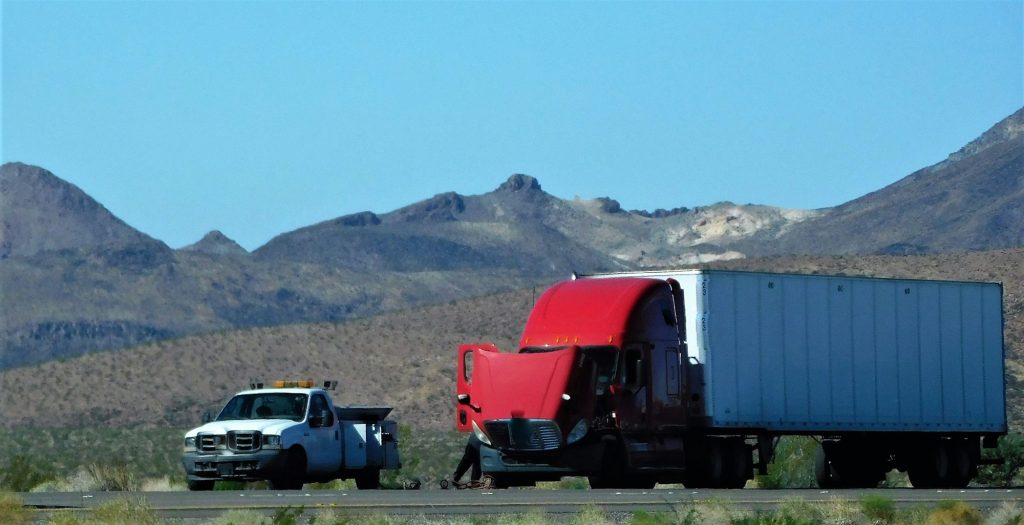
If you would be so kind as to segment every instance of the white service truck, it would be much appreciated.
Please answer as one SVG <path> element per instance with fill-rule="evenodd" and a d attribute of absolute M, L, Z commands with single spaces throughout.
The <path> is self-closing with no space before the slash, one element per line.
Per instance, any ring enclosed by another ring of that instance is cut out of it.
<path fill-rule="evenodd" d="M 205 416 L 203 425 L 185 433 L 182 460 L 189 490 L 211 490 L 216 480 L 256 481 L 265 479 L 273 489 L 299 489 L 307 482 L 324 482 L 336 479 L 355 479 L 358 489 L 379 489 L 381 469 L 400 469 L 396 421 L 384 419 L 393 408 L 360 406 L 337 407 L 329 394 L 337 385 L 336 381 L 325 382 L 322 387 L 314 385 L 313 381 L 277 381 L 267 387 L 262 383 L 251 383 L 250 389 L 236 393 L 215 418 Z"/>

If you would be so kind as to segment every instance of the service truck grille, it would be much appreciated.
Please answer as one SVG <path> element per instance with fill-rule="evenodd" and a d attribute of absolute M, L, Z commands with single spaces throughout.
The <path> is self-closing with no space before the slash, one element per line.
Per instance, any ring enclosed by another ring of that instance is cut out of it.
<path fill-rule="evenodd" d="M 200 451 L 207 452 L 211 452 L 216 450 L 219 448 L 224 449 L 224 435 L 208 434 L 199 434 L 197 437 L 197 447 Z"/>
<path fill-rule="evenodd" d="M 515 419 L 487 421 L 485 427 L 493 445 L 498 448 L 507 449 L 541 451 L 558 449 L 561 444 L 561 433 L 557 424 L 553 421 L 541 419 Z"/>
<path fill-rule="evenodd" d="M 250 452 L 259 450 L 261 447 L 261 432 L 257 431 L 232 431 L 227 434 L 228 446 L 230 450 L 241 452 Z"/>

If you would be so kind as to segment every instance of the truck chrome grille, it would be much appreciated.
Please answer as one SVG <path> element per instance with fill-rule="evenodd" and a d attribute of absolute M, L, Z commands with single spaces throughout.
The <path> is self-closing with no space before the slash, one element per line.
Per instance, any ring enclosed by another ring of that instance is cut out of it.
<path fill-rule="evenodd" d="M 199 451 L 207 452 L 211 452 L 223 447 L 224 439 L 224 435 L 208 434 L 199 434 L 197 437 L 197 442 L 196 444 Z"/>
<path fill-rule="evenodd" d="M 261 432 L 257 431 L 230 431 L 227 436 L 227 445 L 230 450 L 241 452 L 250 452 L 259 450 L 261 447 Z"/>
<path fill-rule="evenodd" d="M 531 451 L 539 451 L 554 450 L 560 447 L 562 442 L 560 429 L 554 421 L 540 419 L 509 419 L 485 422 L 485 427 L 492 442 L 497 448 Z"/>

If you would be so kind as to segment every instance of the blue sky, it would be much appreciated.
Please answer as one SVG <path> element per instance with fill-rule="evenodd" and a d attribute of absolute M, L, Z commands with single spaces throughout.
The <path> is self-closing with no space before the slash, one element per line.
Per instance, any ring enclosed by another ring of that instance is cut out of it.
<path fill-rule="evenodd" d="M 251 250 L 285 231 L 360 210 L 385 212 L 446 190 L 473 195 L 492 190 L 513 172 L 535 175 L 549 192 L 562 198 L 611 196 L 628 209 L 704 205 L 723 200 L 805 208 L 836 205 L 882 187 L 942 159 L 1024 104 L 1024 2 L 519 2 L 497 3 L 427 2 L 32 2 L 2 1 L 2 160 L 39 164 L 83 189 L 128 223 L 176 248 L 194 242 L 211 229 L 219 229 Z"/>

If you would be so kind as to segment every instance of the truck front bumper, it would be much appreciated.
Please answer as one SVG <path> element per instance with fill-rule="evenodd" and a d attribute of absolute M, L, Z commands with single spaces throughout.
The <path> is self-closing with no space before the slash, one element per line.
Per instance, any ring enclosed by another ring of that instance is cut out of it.
<path fill-rule="evenodd" d="M 182 461 L 188 480 L 215 480 L 219 479 L 247 481 L 268 479 L 284 471 L 286 464 L 286 450 L 262 450 L 257 452 L 248 453 L 218 454 L 191 452 L 182 453 Z"/>
<path fill-rule="evenodd" d="M 481 469 L 482 473 L 507 481 L 514 485 L 518 481 L 526 482 L 539 481 L 554 481 L 559 480 L 564 476 L 578 475 L 573 469 L 555 466 L 550 464 L 521 461 L 508 456 L 497 449 L 481 444 L 480 451 Z"/>

